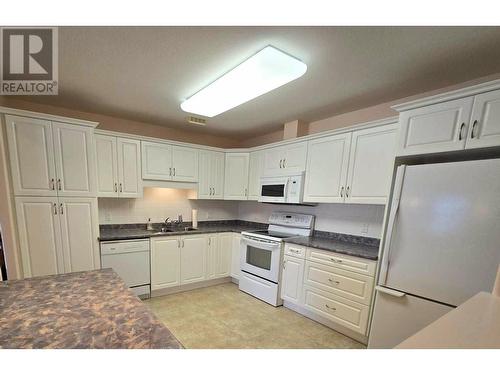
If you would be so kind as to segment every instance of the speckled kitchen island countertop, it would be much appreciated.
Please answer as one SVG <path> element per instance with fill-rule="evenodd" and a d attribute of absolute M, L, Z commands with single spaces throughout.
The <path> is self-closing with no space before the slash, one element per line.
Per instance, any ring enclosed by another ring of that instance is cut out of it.
<path fill-rule="evenodd" d="M 112 269 L 99 270 L 41 277 L 19 280 L 0 282 L 0 348 L 183 348 L 178 340 L 128 288 Z"/>
<path fill-rule="evenodd" d="M 350 235 L 328 232 L 315 231 L 313 236 L 308 237 L 304 236 L 293 237 L 284 239 L 284 243 L 291 243 L 304 246 L 333 252 L 372 260 L 377 260 L 380 240 L 375 238 Z"/>

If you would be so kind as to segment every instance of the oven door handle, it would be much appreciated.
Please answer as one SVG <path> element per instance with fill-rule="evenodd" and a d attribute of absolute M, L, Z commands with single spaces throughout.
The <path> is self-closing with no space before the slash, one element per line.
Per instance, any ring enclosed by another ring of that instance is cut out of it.
<path fill-rule="evenodd" d="M 279 250 L 281 247 L 281 243 L 279 242 L 275 242 L 263 240 L 251 239 L 247 237 L 242 237 L 241 242 L 244 244 L 251 245 L 257 248 L 258 248 L 271 251 L 275 250 Z"/>

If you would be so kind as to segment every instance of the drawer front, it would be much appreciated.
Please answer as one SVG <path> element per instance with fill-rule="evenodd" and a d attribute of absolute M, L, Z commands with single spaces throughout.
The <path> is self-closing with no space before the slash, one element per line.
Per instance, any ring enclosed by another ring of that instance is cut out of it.
<path fill-rule="evenodd" d="M 306 255 L 306 259 L 327 265 L 338 267 L 346 270 L 355 272 L 370 276 L 375 276 L 376 261 L 366 260 L 361 258 L 343 255 L 328 251 L 324 251 L 310 248 L 307 248 Z"/>
<path fill-rule="evenodd" d="M 306 248 L 303 246 L 291 244 L 286 244 L 284 253 L 287 255 L 296 257 L 304 259 L 305 257 L 306 252 Z"/>
<path fill-rule="evenodd" d="M 313 262 L 306 261 L 305 274 L 306 272 L 305 282 L 306 284 L 341 296 L 353 301 L 369 305 L 371 300 L 373 287 L 373 278 L 368 276 Z"/>
<path fill-rule="evenodd" d="M 369 308 L 368 306 L 356 303 L 330 293 L 306 286 L 304 290 L 304 297 L 305 307 L 309 310 L 321 316 L 361 334 L 365 335 L 367 327 Z"/>

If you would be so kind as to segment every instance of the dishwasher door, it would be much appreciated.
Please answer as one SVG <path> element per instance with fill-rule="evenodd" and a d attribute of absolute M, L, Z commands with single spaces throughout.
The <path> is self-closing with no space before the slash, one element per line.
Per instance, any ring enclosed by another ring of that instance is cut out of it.
<path fill-rule="evenodd" d="M 133 241 L 107 242 L 101 243 L 101 262 L 102 268 L 112 268 L 124 281 L 127 287 L 150 286 L 150 257 L 149 240 L 143 240 L 141 241 Z"/>

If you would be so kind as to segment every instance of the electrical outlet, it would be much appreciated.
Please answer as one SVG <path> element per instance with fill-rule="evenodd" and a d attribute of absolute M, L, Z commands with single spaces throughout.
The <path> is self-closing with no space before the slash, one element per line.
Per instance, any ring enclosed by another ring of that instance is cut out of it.
<path fill-rule="evenodd" d="M 364 223 L 362 226 L 361 233 L 363 234 L 367 234 L 369 230 L 369 225 L 368 223 Z"/>

